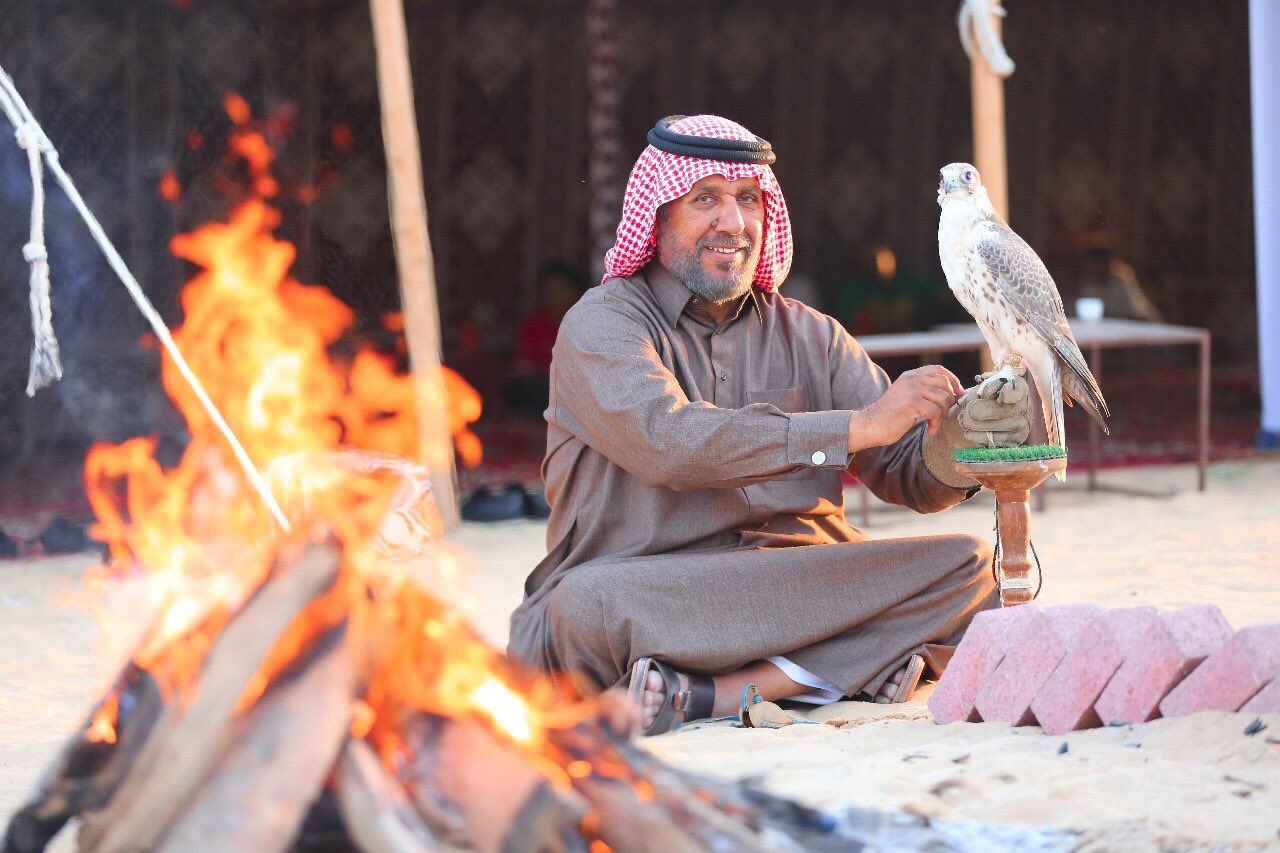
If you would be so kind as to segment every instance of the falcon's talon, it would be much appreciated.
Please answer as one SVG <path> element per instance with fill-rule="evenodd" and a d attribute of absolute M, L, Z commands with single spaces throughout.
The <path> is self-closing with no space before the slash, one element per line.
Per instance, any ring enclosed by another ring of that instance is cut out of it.
<path fill-rule="evenodd" d="M 1013 387 L 1020 374 L 1025 374 L 1025 368 L 1015 368 L 1005 364 L 998 370 L 989 373 L 980 378 L 980 383 L 977 387 L 977 396 L 982 399 L 999 399 L 1002 390 L 1006 387 Z"/>

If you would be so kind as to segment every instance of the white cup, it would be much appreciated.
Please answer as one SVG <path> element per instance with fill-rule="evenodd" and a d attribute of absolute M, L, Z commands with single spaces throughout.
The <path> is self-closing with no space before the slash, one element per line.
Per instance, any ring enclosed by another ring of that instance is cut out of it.
<path fill-rule="evenodd" d="M 1097 297 L 1084 297 L 1078 298 L 1075 302 L 1076 314 L 1077 318 L 1083 321 L 1096 321 L 1101 319 L 1104 315 L 1104 303 L 1102 299 Z"/>

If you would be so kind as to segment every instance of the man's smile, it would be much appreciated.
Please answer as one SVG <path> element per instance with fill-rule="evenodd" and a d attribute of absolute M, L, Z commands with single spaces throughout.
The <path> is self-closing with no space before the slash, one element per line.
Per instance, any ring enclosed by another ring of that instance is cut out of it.
<path fill-rule="evenodd" d="M 702 248 L 711 253 L 714 261 L 718 263 L 740 261 L 745 260 L 751 248 L 749 245 L 735 246 L 707 245 Z"/>

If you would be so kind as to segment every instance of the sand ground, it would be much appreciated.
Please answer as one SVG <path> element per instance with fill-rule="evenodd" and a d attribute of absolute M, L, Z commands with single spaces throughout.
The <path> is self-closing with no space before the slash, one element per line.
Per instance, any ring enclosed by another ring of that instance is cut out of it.
<path fill-rule="evenodd" d="M 1014 729 L 1002 724 L 933 724 L 921 695 L 907 705 L 888 708 L 847 702 L 808 712 L 810 719 L 844 718 L 849 725 L 804 724 L 773 731 L 742 730 L 725 723 L 695 726 L 645 742 L 659 755 L 687 769 L 728 779 L 755 777 L 769 790 L 824 808 L 849 803 L 911 811 L 938 818 L 1061 826 L 1078 830 L 1080 849 L 1280 849 L 1280 716 L 1263 719 L 1267 727 L 1253 736 L 1243 734 L 1252 717 L 1217 713 L 1048 738 L 1035 727 Z M 1183 466 L 1108 472 L 1103 481 L 1133 487 L 1179 490 L 1173 497 L 1155 498 L 1066 490 L 1053 493 L 1048 510 L 1035 516 L 1034 540 L 1046 571 L 1042 604 L 1088 601 L 1107 607 L 1149 604 L 1169 609 L 1215 602 L 1235 627 L 1280 620 L 1280 461 L 1214 466 L 1207 493 L 1194 491 L 1194 470 Z M 86 602 L 108 614 L 117 628 L 104 632 L 84 608 L 66 603 L 90 557 L 0 563 L 0 825 L 21 802 L 59 746 L 81 720 L 93 694 L 131 643 L 128 626 L 141 622 L 143 597 L 137 587 L 123 586 Z M 462 602 L 482 632 L 496 643 L 505 644 L 507 615 L 520 599 L 523 576 L 543 553 L 543 525 L 532 522 L 464 526 L 456 541 L 476 555 L 478 569 Z M 963 531 L 990 537 L 993 521 L 990 496 L 980 496 L 963 507 L 930 517 L 876 506 L 868 529 L 877 538 Z M 768 601 L 761 601 L 761 619 L 768 618 Z"/>

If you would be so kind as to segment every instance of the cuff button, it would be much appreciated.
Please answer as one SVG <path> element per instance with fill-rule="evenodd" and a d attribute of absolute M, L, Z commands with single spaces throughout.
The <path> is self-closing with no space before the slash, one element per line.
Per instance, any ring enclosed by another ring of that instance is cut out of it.
<path fill-rule="evenodd" d="M 826 453 L 820 450 L 814 452 L 811 457 L 812 464 L 819 466 L 825 464 L 827 458 Z"/>

